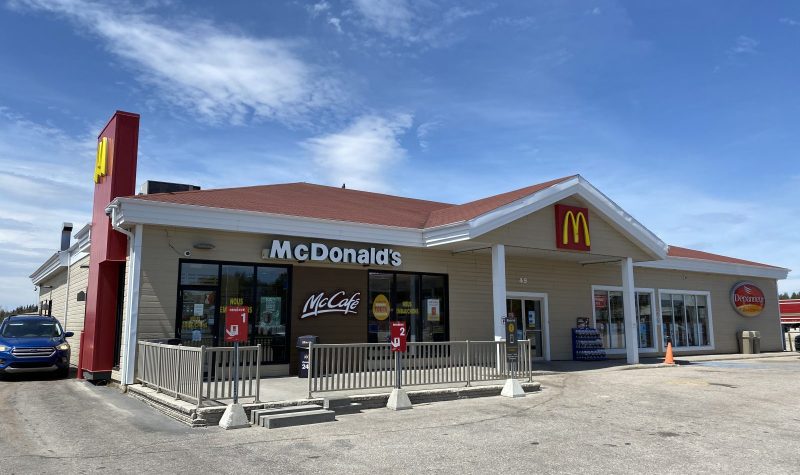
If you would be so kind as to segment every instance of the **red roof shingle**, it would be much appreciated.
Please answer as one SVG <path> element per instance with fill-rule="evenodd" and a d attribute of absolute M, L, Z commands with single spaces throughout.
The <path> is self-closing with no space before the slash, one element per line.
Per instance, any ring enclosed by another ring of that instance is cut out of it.
<path fill-rule="evenodd" d="M 424 229 L 467 221 L 560 183 L 579 175 L 572 175 L 459 205 L 340 188 L 306 183 L 294 183 L 142 195 L 128 197 L 139 200 L 256 212 L 405 228 Z M 669 245 L 668 256 L 781 269 L 775 266 Z"/>
<path fill-rule="evenodd" d="M 674 246 L 669 246 L 668 253 L 668 257 L 673 257 L 695 259 L 729 263 L 780 269 L 780 267 L 773 266 L 761 263 L 739 259 L 711 253 Z"/>
<path fill-rule="evenodd" d="M 441 209 L 432 212 L 424 227 L 428 228 L 435 227 L 453 223 L 466 221 L 528 196 L 562 182 L 577 176 L 576 174 L 571 176 L 564 177 L 501 194 L 492 196 L 474 201 L 464 204 Z"/>
<path fill-rule="evenodd" d="M 449 204 L 306 183 L 288 183 L 271 185 L 140 195 L 130 197 L 141 200 L 236 210 L 241 210 L 293 216 L 409 228 L 423 228 L 430 213 L 435 210 L 453 206 Z"/>

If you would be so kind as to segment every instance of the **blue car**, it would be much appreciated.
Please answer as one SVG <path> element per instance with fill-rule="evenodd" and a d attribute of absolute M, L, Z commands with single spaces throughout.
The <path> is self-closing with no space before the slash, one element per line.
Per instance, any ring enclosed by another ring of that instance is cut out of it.
<path fill-rule="evenodd" d="M 65 338 L 73 336 L 73 332 L 64 332 L 58 320 L 50 316 L 28 315 L 13 315 L 0 322 L 0 378 L 7 374 L 33 372 L 56 372 L 59 376 L 64 377 L 68 376 L 70 365 L 70 347 Z"/>

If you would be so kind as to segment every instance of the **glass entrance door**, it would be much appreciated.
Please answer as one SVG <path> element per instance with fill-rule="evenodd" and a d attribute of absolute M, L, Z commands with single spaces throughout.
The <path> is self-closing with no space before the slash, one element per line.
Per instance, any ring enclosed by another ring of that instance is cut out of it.
<path fill-rule="evenodd" d="M 182 310 L 181 308 L 180 338 L 183 345 L 192 346 L 214 346 L 215 342 L 214 336 L 216 307 L 216 290 L 182 290 L 181 294 Z"/>
<path fill-rule="evenodd" d="M 543 299 L 539 298 L 509 298 L 507 301 L 507 316 L 515 319 L 517 324 L 517 336 L 519 340 L 531 340 L 531 346 L 532 358 L 537 359 L 543 359 L 545 354 Z"/>

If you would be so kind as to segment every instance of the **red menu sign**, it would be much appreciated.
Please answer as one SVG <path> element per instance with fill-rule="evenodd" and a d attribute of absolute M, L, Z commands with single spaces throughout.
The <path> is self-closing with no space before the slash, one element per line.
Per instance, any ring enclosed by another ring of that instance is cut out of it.
<path fill-rule="evenodd" d="M 226 311 L 225 324 L 225 330 L 224 341 L 229 343 L 234 342 L 248 342 L 248 308 L 245 306 L 228 306 Z"/>
<path fill-rule="evenodd" d="M 407 351 L 407 331 L 405 322 L 391 322 L 390 334 L 391 352 L 401 352 L 403 353 Z"/>

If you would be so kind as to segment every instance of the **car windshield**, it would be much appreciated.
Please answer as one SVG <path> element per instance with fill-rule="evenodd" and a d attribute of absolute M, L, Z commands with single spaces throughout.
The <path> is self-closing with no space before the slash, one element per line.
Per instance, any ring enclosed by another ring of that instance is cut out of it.
<path fill-rule="evenodd" d="M 2 337 L 13 338 L 40 337 L 57 337 L 61 335 L 61 328 L 59 324 L 53 321 L 29 320 L 8 322 L 2 333 Z"/>

